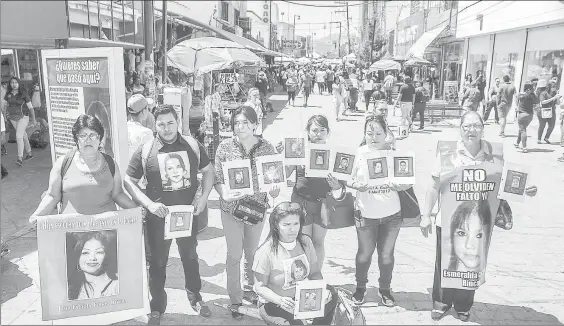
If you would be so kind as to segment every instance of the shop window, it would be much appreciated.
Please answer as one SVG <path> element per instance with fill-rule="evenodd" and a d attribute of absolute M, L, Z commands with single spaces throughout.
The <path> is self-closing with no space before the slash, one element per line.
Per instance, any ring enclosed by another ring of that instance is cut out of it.
<path fill-rule="evenodd" d="M 534 78 L 549 80 L 553 78 L 557 78 L 557 85 L 561 85 L 562 75 L 562 71 L 564 67 L 564 50 L 555 50 L 551 51 L 530 51 L 526 53 L 525 70 L 523 73 L 524 77 L 522 84 L 523 85 L 525 81 L 528 81 Z"/>
<path fill-rule="evenodd" d="M 237 26 L 239 25 L 240 15 L 240 11 L 236 9 L 234 11 L 234 25 Z"/>
<path fill-rule="evenodd" d="M 3 82 L 7 82 L 11 77 L 16 76 L 15 63 L 13 51 L 14 50 L 2 49 L 1 60 L 1 81 Z"/>
<path fill-rule="evenodd" d="M 487 54 L 469 54 L 466 72 L 466 76 L 471 75 L 472 77 L 472 82 L 476 79 L 478 70 L 479 71 L 486 72 L 488 56 L 490 56 Z"/>
<path fill-rule="evenodd" d="M 494 59 L 493 63 L 491 81 L 495 80 L 495 78 L 500 78 L 498 79 L 503 80 L 503 76 L 508 75 L 510 78 L 511 82 L 515 82 L 515 74 L 517 63 L 519 57 L 518 53 L 494 53 Z"/>

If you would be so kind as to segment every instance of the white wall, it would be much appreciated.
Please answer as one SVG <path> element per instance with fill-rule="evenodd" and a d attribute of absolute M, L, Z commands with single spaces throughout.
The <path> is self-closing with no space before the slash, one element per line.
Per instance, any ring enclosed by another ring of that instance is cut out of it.
<path fill-rule="evenodd" d="M 483 1 L 477 4 L 473 5 L 477 1 L 459 1 L 458 8 L 458 19 L 456 33 L 456 38 L 465 38 L 480 35 L 515 29 L 521 29 L 529 27 L 552 24 L 559 22 L 564 22 L 564 2 L 560 1 Z M 483 15 L 483 19 L 482 30 L 480 30 L 480 21 L 475 18 L 480 14 Z"/>

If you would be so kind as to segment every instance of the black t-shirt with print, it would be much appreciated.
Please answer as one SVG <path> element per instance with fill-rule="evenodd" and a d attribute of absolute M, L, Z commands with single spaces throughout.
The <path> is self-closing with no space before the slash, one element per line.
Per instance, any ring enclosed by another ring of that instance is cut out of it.
<path fill-rule="evenodd" d="M 191 205 L 199 185 L 197 178 L 198 171 L 206 167 L 210 162 L 205 148 L 199 143 L 200 153 L 200 161 L 198 166 L 196 153 L 192 149 L 179 133 L 177 140 L 171 144 L 164 143 L 157 137 L 153 142 L 152 148 L 147 160 L 147 195 L 153 202 L 160 202 L 168 206 L 175 205 Z M 140 146 L 134 153 L 130 161 L 126 174 L 135 179 L 141 179 L 144 175 L 141 150 L 144 146 Z"/>

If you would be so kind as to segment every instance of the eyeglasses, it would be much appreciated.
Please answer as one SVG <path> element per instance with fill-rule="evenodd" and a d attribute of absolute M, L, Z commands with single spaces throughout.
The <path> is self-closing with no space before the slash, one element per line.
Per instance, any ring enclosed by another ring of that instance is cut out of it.
<path fill-rule="evenodd" d="M 473 124 L 469 125 L 461 125 L 461 128 L 465 131 L 470 131 L 470 129 L 473 129 L 477 131 L 481 131 L 483 129 L 483 125 L 479 124 Z"/>
<path fill-rule="evenodd" d="M 81 141 L 85 141 L 86 139 L 93 140 L 97 140 L 99 137 L 100 136 L 96 133 L 92 133 L 90 134 L 79 134 L 78 137 Z"/>

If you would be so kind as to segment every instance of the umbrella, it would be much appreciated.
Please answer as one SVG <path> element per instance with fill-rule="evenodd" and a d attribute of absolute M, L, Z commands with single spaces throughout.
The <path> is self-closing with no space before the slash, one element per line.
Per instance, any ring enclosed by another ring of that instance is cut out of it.
<path fill-rule="evenodd" d="M 401 64 L 395 61 L 391 60 L 384 59 L 373 63 L 370 67 L 369 69 L 372 71 L 383 70 L 400 70 L 401 68 Z"/>
<path fill-rule="evenodd" d="M 260 64 L 261 58 L 243 46 L 230 41 L 212 37 L 202 37 L 184 41 L 171 48 L 167 53 L 167 59 L 171 66 L 175 67 L 188 74 L 201 74 L 216 70 L 228 69 L 248 65 L 256 65 Z"/>
<path fill-rule="evenodd" d="M 411 58 L 404 63 L 404 65 L 409 66 L 416 66 L 429 65 L 433 65 L 432 63 L 427 60 L 420 58 L 414 57 L 412 58 Z"/>
<path fill-rule="evenodd" d="M 300 64 L 310 64 L 311 62 L 310 58 L 302 57 L 298 59 L 297 58 L 297 62 Z"/>

